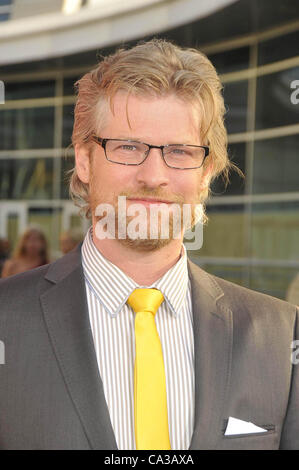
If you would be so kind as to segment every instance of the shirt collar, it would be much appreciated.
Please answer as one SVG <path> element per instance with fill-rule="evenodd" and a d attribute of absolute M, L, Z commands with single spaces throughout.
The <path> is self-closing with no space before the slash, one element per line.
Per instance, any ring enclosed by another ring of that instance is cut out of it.
<path fill-rule="evenodd" d="M 128 276 L 119 268 L 104 257 L 94 244 L 92 237 L 92 227 L 90 227 L 85 237 L 81 248 L 82 256 L 82 262 L 85 279 L 89 287 L 94 293 L 105 309 L 114 318 L 122 308 L 133 290 L 140 287 L 155 288 L 159 289 L 162 293 L 173 315 L 177 317 L 182 309 L 186 295 L 188 286 L 188 272 L 186 250 L 183 244 L 181 256 L 177 263 L 164 274 L 160 279 L 156 281 L 150 286 L 141 286 Z"/>

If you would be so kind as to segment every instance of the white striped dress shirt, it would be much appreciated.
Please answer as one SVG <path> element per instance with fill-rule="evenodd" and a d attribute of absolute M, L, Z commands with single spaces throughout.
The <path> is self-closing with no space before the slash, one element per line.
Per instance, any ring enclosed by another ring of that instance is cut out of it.
<path fill-rule="evenodd" d="M 90 321 L 98 364 L 110 417 L 118 448 L 122 450 L 135 450 L 134 423 L 134 362 L 135 358 L 134 311 L 125 303 L 135 288 L 142 287 L 158 288 L 166 298 L 155 315 L 155 319 L 162 346 L 165 368 L 168 417 L 171 448 L 177 450 L 189 449 L 194 423 L 194 350 L 191 288 L 188 275 L 186 251 L 183 245 L 181 258 L 164 276 L 150 286 L 140 286 L 115 265 L 106 259 L 92 242 L 92 226 L 87 233 L 82 245 L 82 259 Z"/>

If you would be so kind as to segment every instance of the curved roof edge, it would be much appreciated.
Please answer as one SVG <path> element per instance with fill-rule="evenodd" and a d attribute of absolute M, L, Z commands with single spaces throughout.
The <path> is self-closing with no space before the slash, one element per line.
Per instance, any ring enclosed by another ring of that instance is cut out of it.
<path fill-rule="evenodd" d="M 207 1 L 189 0 L 129 0 L 125 2 L 121 0 L 106 0 L 96 7 L 86 7 L 72 15 L 65 15 L 61 13 L 56 13 L 9 21 L 1 25 L 0 36 L 0 65 L 57 57 L 103 47 L 139 38 L 182 25 L 209 15 L 237 0 L 211 0 Z"/>

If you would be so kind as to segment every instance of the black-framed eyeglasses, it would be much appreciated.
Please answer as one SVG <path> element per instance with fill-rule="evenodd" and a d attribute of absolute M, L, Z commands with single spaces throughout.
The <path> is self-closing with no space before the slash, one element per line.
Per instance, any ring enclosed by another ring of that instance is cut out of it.
<path fill-rule="evenodd" d="M 102 138 L 94 135 L 90 138 L 98 144 L 101 145 L 104 150 L 106 159 L 111 162 L 124 165 L 141 165 L 147 158 L 152 148 L 157 148 L 161 150 L 162 157 L 166 165 L 171 168 L 180 169 L 199 169 L 203 164 L 205 159 L 209 154 L 209 146 L 203 146 L 184 144 L 170 144 L 159 146 L 152 145 L 142 142 L 131 140 Z"/>

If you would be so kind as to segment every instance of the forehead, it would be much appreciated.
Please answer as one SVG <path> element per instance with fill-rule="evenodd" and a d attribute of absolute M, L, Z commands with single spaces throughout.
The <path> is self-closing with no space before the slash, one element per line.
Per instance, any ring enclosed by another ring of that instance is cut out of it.
<path fill-rule="evenodd" d="M 126 92 L 118 91 L 111 101 L 108 114 L 103 132 L 108 132 L 109 135 L 100 135 L 103 137 L 127 137 L 151 138 L 155 136 L 166 139 L 168 135 L 172 140 L 175 136 L 183 138 L 184 137 L 193 140 L 199 138 L 199 118 L 195 111 L 195 107 L 173 94 L 161 97 L 142 95 L 143 96 L 130 95 Z"/>

